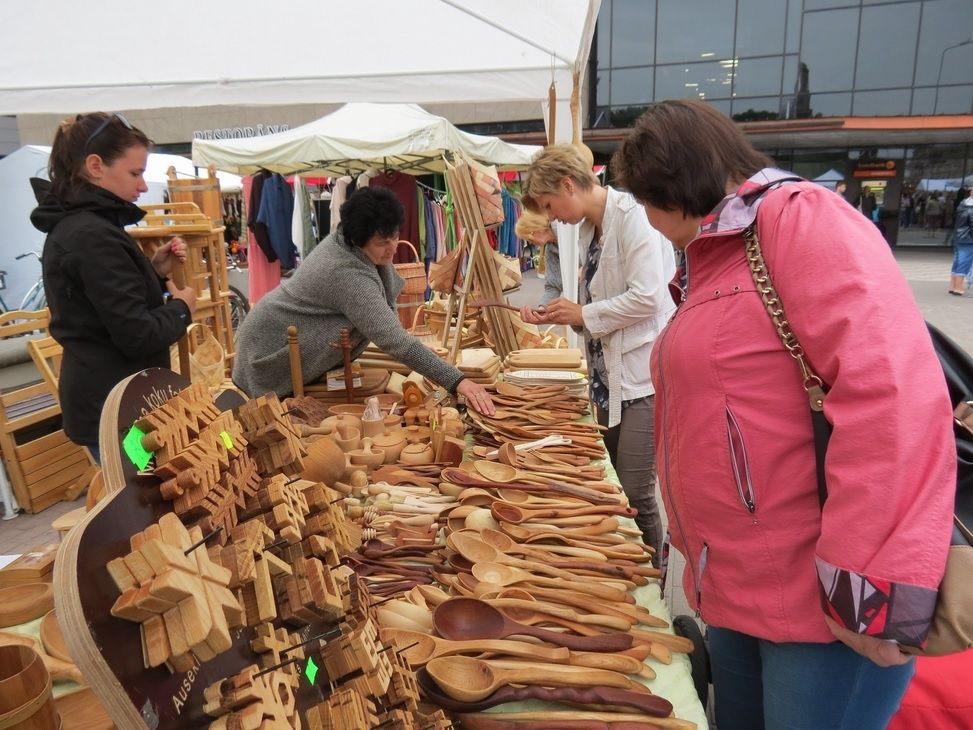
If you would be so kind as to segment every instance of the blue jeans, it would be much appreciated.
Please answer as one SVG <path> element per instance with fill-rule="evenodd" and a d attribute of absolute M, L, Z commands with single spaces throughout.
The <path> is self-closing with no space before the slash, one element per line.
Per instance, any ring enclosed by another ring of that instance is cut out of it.
<path fill-rule="evenodd" d="M 100 451 L 100 447 L 88 446 L 88 449 L 92 456 L 94 460 L 96 465 L 101 466 Z"/>
<path fill-rule="evenodd" d="M 795 643 L 773 643 L 730 630 L 710 627 L 708 631 L 718 730 L 884 730 L 898 707 L 914 672 L 914 660 L 900 666 L 882 668 L 839 642 L 827 644 Z"/>

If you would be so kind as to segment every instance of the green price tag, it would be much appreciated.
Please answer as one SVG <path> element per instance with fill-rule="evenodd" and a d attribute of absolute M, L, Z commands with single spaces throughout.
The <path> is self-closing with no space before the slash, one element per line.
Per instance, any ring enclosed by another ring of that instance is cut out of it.
<path fill-rule="evenodd" d="M 308 679 L 311 684 L 313 685 L 317 674 L 319 669 L 313 659 L 313 658 L 308 657 L 304 672 Z"/>
<path fill-rule="evenodd" d="M 132 462 L 139 470 L 143 470 L 152 458 L 153 453 L 145 449 L 141 443 L 141 439 L 145 434 L 135 426 L 132 426 L 125 437 L 122 444 L 125 453 Z"/>
<path fill-rule="evenodd" d="M 227 449 L 233 449 L 234 445 L 232 439 L 226 431 L 221 431 L 220 434 L 223 442 Z"/>

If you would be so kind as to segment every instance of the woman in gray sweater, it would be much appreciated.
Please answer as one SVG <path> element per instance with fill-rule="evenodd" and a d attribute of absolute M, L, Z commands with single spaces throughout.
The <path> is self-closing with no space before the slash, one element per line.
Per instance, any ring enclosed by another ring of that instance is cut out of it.
<path fill-rule="evenodd" d="M 395 311 L 395 301 L 405 282 L 391 266 L 405 212 L 394 194 L 384 188 L 364 188 L 355 192 L 341 207 L 341 223 L 337 231 L 323 240 L 294 272 L 255 306 L 237 332 L 233 379 L 236 385 L 252 397 L 271 391 L 283 397 L 292 393 L 286 330 L 291 325 L 297 326 L 300 345 L 302 372 L 306 383 L 314 382 L 342 363 L 341 351 L 330 344 L 339 340 L 341 328 L 351 328 L 353 341 L 358 340 L 351 357 L 358 358 L 370 341 L 383 351 L 452 392 L 462 395 L 474 409 L 493 415 L 493 403 L 483 387 L 466 379 L 458 369 L 444 362 L 402 327 Z"/>

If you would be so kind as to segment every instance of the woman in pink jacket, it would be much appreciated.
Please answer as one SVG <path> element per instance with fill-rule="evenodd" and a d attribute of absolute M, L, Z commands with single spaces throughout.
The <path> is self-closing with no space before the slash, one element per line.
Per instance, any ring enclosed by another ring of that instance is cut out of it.
<path fill-rule="evenodd" d="M 944 379 L 920 313 L 888 247 L 875 227 L 835 193 L 773 168 L 768 157 L 754 150 L 734 123 L 704 103 L 667 100 L 646 111 L 615 157 L 615 172 L 645 208 L 652 225 L 686 254 L 686 272 L 679 310 L 656 342 L 650 364 L 655 385 L 658 470 L 673 544 L 687 559 L 683 588 L 708 625 L 719 730 L 773 728 L 844 729 L 884 728 L 899 704 L 914 667 L 896 643 L 920 645 L 931 619 L 949 542 L 956 461 L 950 405 Z M 823 412 L 833 429 L 823 465 L 828 499 L 819 503 L 809 402 L 798 365 L 784 348 L 752 277 L 745 252 L 744 231 L 754 225 L 787 319 L 827 391 Z"/>

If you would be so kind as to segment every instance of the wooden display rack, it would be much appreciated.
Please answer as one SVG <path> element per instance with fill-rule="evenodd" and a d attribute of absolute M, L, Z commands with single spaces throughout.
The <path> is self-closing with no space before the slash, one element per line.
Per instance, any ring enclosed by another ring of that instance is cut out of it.
<path fill-rule="evenodd" d="M 173 236 L 181 236 L 188 246 L 187 259 L 184 265 L 174 267 L 173 280 L 180 286 L 191 286 L 196 293 L 197 301 L 193 321 L 208 325 L 224 350 L 226 367 L 229 374 L 235 351 L 229 304 L 229 283 L 223 239 L 223 227 L 218 225 L 193 202 L 176 202 L 167 204 L 150 204 L 139 206 L 148 213 L 142 224 L 125 229 L 140 245 L 147 256 L 151 257 L 157 247 L 165 243 Z M 182 374 L 189 376 L 189 338 L 183 338 L 179 344 L 179 369 Z"/>
<path fill-rule="evenodd" d="M 462 287 L 458 292 L 454 281 L 447 304 L 442 346 L 449 346 L 449 362 L 455 364 L 460 346 L 461 332 L 459 327 L 449 327 L 455 312 L 457 322 L 464 322 L 469 294 L 474 287 L 480 298 L 493 301 L 504 301 L 500 275 L 488 239 L 473 186 L 470 165 L 461 157 L 451 164 L 447 163 L 447 184 L 454 196 L 463 232 L 459 245 L 461 249 L 460 258 L 468 254 L 469 264 Z M 504 309 L 490 307 L 480 313 L 489 325 L 494 340 L 494 348 L 501 359 L 517 347 L 516 328 L 511 312 Z M 457 265 L 457 277 L 462 267 Z"/>
<path fill-rule="evenodd" d="M 56 374 L 48 367 L 49 373 L 39 371 L 39 382 L 0 394 L 0 444 L 12 489 L 20 507 L 30 513 L 36 513 L 64 499 L 66 492 L 80 491 L 91 480 L 93 463 L 87 449 L 70 442 L 63 430 L 57 428 L 46 434 L 38 436 L 38 431 L 61 415 L 57 392 Z M 49 321 L 48 309 L 37 312 L 11 312 L 0 315 L 0 338 L 18 337 L 47 328 Z M 38 350 L 42 361 L 38 362 L 34 352 L 35 364 L 47 364 L 47 354 L 58 360 L 59 345 Z"/>

